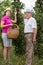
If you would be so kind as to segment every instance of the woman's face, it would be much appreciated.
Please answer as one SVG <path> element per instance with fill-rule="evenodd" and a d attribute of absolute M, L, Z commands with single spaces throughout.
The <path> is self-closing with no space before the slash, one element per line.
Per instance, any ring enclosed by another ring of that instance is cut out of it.
<path fill-rule="evenodd" d="M 11 12 L 9 9 L 7 12 L 6 10 L 6 15 L 9 16 L 10 16 Z"/>

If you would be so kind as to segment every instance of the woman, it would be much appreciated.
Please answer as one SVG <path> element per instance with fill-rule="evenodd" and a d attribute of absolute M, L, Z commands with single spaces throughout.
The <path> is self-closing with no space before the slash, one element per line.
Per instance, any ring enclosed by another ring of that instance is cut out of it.
<path fill-rule="evenodd" d="M 1 18 L 1 22 L 2 34 L 3 46 L 4 46 L 3 51 L 3 55 L 5 60 L 9 58 L 10 56 L 10 49 L 12 46 L 12 39 L 7 38 L 7 33 L 8 29 L 12 29 L 12 24 L 13 26 L 12 22 L 16 23 L 17 19 L 16 18 L 16 13 L 18 12 L 15 12 L 14 16 L 15 14 L 15 20 L 13 22 L 13 19 L 12 21 L 10 17 L 11 11 L 10 7 L 9 9 L 8 7 L 5 11 L 5 15 Z"/>

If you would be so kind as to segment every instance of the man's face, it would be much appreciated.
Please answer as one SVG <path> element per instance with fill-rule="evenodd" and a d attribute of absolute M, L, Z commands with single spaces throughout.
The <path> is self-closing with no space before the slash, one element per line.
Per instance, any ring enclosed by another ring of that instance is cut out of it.
<path fill-rule="evenodd" d="M 27 19 L 29 19 L 32 15 L 32 13 L 28 12 L 25 13 Z"/>

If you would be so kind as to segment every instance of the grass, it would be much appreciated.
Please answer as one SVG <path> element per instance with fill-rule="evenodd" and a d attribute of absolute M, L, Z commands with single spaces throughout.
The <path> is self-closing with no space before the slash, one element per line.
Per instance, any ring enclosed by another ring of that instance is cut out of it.
<path fill-rule="evenodd" d="M 14 45 L 11 49 L 11 56 L 10 60 L 12 63 L 12 65 L 25 65 L 25 55 L 23 55 L 19 56 L 15 55 L 14 47 L 15 49 Z M 39 59 L 36 55 L 33 60 L 32 65 L 43 65 L 43 59 Z M 10 64 L 6 64 L 3 58 L 2 53 L 2 47 L 0 43 L 0 65 L 8 65 Z"/>

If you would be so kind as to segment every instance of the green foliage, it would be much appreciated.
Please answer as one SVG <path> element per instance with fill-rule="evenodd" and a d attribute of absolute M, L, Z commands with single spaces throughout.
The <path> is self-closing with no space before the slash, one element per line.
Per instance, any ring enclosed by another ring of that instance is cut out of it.
<path fill-rule="evenodd" d="M 2 0 L 4 1 L 0 2 L 0 19 L 4 13 L 4 10 L 8 7 L 13 7 L 11 5 L 11 1 L 7 0 Z"/>
<path fill-rule="evenodd" d="M 20 1 L 20 0 L 17 1 L 15 0 L 12 2 L 12 7 L 13 13 L 16 7 L 17 13 L 17 24 L 19 25 L 23 20 L 22 21 L 23 17 L 20 12 L 21 11 L 19 10 L 24 8 L 24 4 L 21 2 Z M 21 19 L 21 17 L 22 17 L 22 18 Z"/>
<path fill-rule="evenodd" d="M 20 30 L 20 34 L 18 38 L 19 39 L 13 40 L 13 44 L 15 45 L 15 53 L 19 55 L 20 54 L 24 54 L 25 50 L 24 37 L 24 33 L 23 28 L 24 30 L 23 18 L 23 14 L 20 13 L 20 9 L 23 9 L 24 8 L 24 4 L 21 2 L 20 1 L 20 0 L 17 1 L 15 0 L 12 2 L 12 8 L 13 12 L 15 7 L 17 11 L 17 23 L 19 26 Z"/>
<path fill-rule="evenodd" d="M 23 13 L 22 15 L 19 11 L 19 9 L 25 8 L 24 7 L 23 3 L 19 2 L 21 1 L 19 0 L 18 1 L 17 3 L 16 0 L 15 0 L 12 2 L 8 0 L 2 0 L 4 1 L 0 2 L 0 18 L 1 18 L 3 14 L 3 10 L 4 12 L 5 8 L 10 7 L 12 8 L 12 13 L 11 17 L 13 20 L 14 16 L 14 14 L 13 16 L 15 9 L 16 6 L 17 10 L 17 23 L 19 26 L 20 30 L 20 34 L 18 38 L 19 39 L 14 40 L 13 38 L 13 45 L 11 50 L 12 54 L 11 52 L 11 57 L 10 61 L 12 61 L 12 64 L 15 65 L 24 65 L 25 63 L 25 55 L 23 55 L 25 52 L 25 48 L 24 35 L 23 28 L 24 30 L 23 17 Z M 43 65 L 43 58 L 42 60 L 43 52 L 43 0 L 37 0 L 35 8 L 34 8 L 36 13 L 35 14 L 35 18 L 37 19 L 38 27 L 37 41 L 38 41 L 35 49 L 35 53 L 38 57 L 36 57 L 35 57 L 33 61 L 33 65 Z M 0 44 L 0 64 L 2 65 L 6 65 L 4 59 L 3 61 L 2 52 L 2 48 Z M 2 43 L 1 36 L 1 28 L 0 31 L 0 40 Z M 42 57 L 40 58 L 42 59 L 38 59 L 39 56 L 39 58 Z M 22 7 L 21 5 L 22 3 Z M 18 54 L 19 56 L 17 56 Z M 15 1 L 15 2 L 14 3 L 14 1 Z M 19 55 L 19 54 L 20 54 L 21 55 Z M 7 65 L 8 65 L 8 64 L 7 63 Z"/>
<path fill-rule="evenodd" d="M 23 28 L 24 30 L 23 18 L 23 14 L 20 13 L 20 9 L 23 9 L 24 8 L 24 4 L 21 2 L 20 1 L 20 0 L 17 1 L 15 0 L 12 2 L 8 0 L 3 0 L 5 1 L 0 2 L 0 10 L 1 14 L 0 12 L 0 18 L 1 18 L 4 12 L 3 12 L 7 7 L 11 7 L 12 9 L 12 13 L 11 18 L 14 19 L 14 12 L 16 7 L 17 11 L 17 23 L 19 26 L 20 30 L 20 34 L 18 38 L 19 39 L 13 40 L 13 45 L 15 45 L 15 53 L 18 54 L 24 54 L 25 52 L 25 48 L 24 35 Z M 35 54 L 37 54 L 39 58 L 43 56 L 43 43 L 42 45 L 43 41 L 43 1 L 41 0 L 37 0 L 36 3 L 36 5 L 34 9 L 35 9 L 35 17 L 37 21 L 38 25 L 38 29 L 37 40 L 37 44 L 35 50 Z M 1 38 L 1 28 L 0 31 L 0 41 L 2 41 Z M 3 7 L 2 8 L 2 6 L 3 6 Z"/>
<path fill-rule="evenodd" d="M 40 59 L 43 55 L 43 43 L 42 45 L 43 41 L 43 0 L 37 0 L 36 3 L 36 5 L 34 9 L 35 9 L 35 17 L 37 21 L 38 28 L 37 39 L 37 46 L 35 52 L 36 50 L 35 54 L 37 54 Z"/>
<path fill-rule="evenodd" d="M 2 65 L 10 65 L 12 64 L 7 64 L 9 63 L 6 64 L 6 62 L 7 61 L 11 62 L 13 64 L 11 65 L 25 65 L 25 59 L 26 61 L 25 55 L 16 56 L 18 55 L 16 55 L 14 50 L 15 48 L 15 46 L 12 46 L 11 52 L 11 56 L 10 59 L 7 60 L 5 61 L 2 56 L 2 48 L 0 44 L 0 64 Z M 39 59 L 36 55 L 33 60 L 32 65 L 43 65 L 43 58 Z"/>
<path fill-rule="evenodd" d="M 24 26 L 22 22 L 19 26 L 20 30 L 20 34 L 18 38 L 19 39 L 13 40 L 13 44 L 15 45 L 15 52 L 17 55 L 21 55 L 25 53 L 25 47 L 24 36 L 24 31 L 23 30 Z"/>

